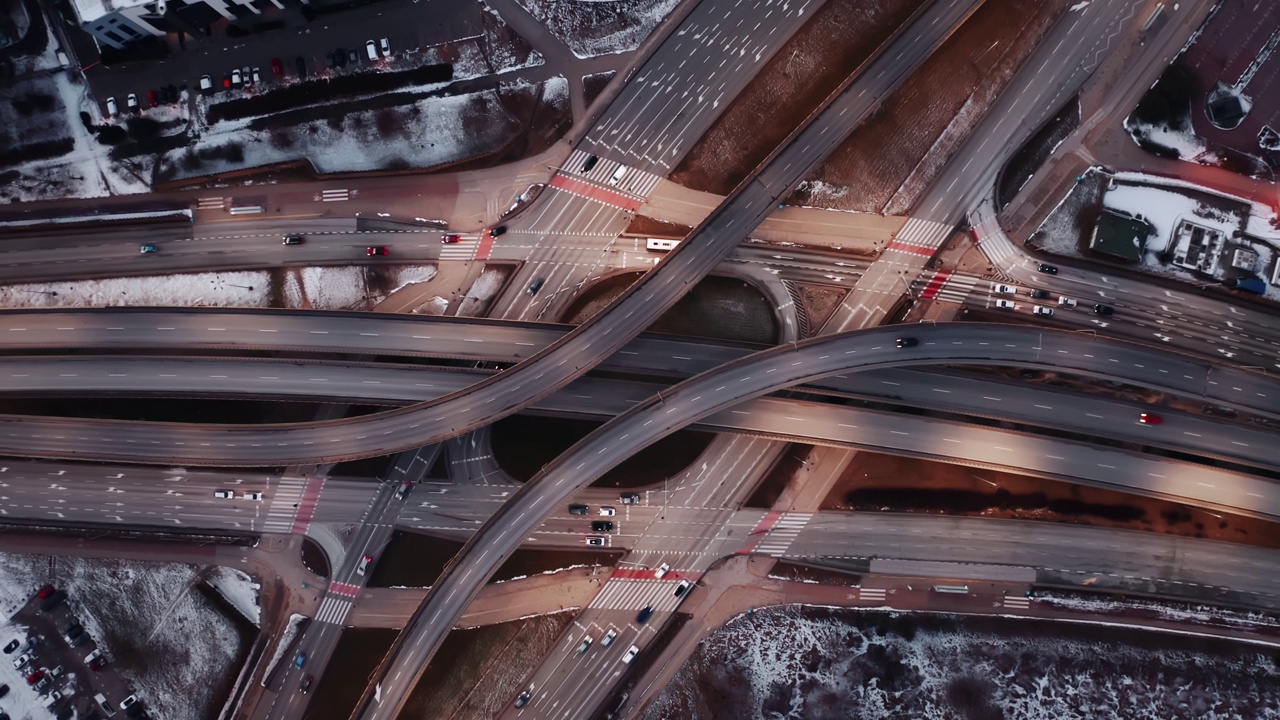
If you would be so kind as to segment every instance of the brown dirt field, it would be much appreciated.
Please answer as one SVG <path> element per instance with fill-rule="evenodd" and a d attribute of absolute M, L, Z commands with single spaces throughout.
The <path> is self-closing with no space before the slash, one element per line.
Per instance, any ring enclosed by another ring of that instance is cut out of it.
<path fill-rule="evenodd" d="M 573 617 L 573 612 L 564 612 L 478 628 L 450 631 L 396 720 L 485 719 L 493 717 L 512 703 L 521 690 L 523 681 L 541 661 Z"/>
<path fill-rule="evenodd" d="M 924 0 L 889 0 L 872 4 L 858 0 L 829 0 L 775 55 L 737 97 L 676 168 L 669 179 L 684 186 L 725 195 L 763 159 L 921 5 Z"/>
<path fill-rule="evenodd" d="M 779 456 L 774 465 L 753 492 L 744 505 L 746 507 L 770 509 L 780 496 L 795 475 L 804 467 L 805 461 L 813 449 L 813 445 L 793 443 L 787 446 Z"/>
<path fill-rule="evenodd" d="M 988 0 L 814 172 L 785 203 L 870 212 L 905 212 L 967 134 L 1044 34 L 1068 4 L 1068 0 Z M 895 196 L 908 180 L 914 190 L 895 200 Z M 970 125 L 957 133 L 956 122 Z M 937 143 L 944 133 L 949 136 L 946 143 Z"/>
<path fill-rule="evenodd" d="M 883 511 L 1034 520 L 1146 531 L 1276 548 L 1280 548 L 1280 524 L 1227 514 L 1213 513 L 1177 503 L 1107 490 L 1014 474 L 862 451 L 856 456 L 822 504 L 822 510 Z"/>
<path fill-rule="evenodd" d="M 826 585 L 848 587 L 858 587 L 861 583 L 862 575 L 828 568 L 824 568 L 784 561 L 779 561 L 769 570 L 768 577 L 797 582 L 812 582 Z"/>
<path fill-rule="evenodd" d="M 659 220 L 642 215 L 636 215 L 625 230 L 623 234 L 663 238 L 684 238 L 692 231 L 693 227 L 676 223 Z"/>
<path fill-rule="evenodd" d="M 817 335 L 839 306 L 840 302 L 847 296 L 849 290 L 840 288 L 805 285 L 797 285 L 803 308 L 809 320 L 809 336 Z"/>

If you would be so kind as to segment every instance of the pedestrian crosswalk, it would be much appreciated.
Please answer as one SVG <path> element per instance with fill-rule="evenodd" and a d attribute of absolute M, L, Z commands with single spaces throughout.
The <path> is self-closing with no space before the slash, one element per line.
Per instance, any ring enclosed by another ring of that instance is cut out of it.
<path fill-rule="evenodd" d="M 886 590 L 882 588 L 859 588 L 858 592 L 859 600 L 866 602 L 884 602 L 886 599 Z"/>
<path fill-rule="evenodd" d="M 645 199 L 661 179 L 660 176 L 601 157 L 597 161 L 589 171 L 583 172 L 583 168 L 591 154 L 581 149 L 574 151 L 561 167 L 561 171 L 582 177 L 616 191 L 628 193 Z M 621 177 L 614 182 L 614 178 L 619 169 L 623 171 Z"/>
<path fill-rule="evenodd" d="M 221 210 L 225 209 L 225 199 L 221 197 L 211 197 L 207 198 L 198 198 L 197 210 Z"/>
<path fill-rule="evenodd" d="M 771 511 L 764 515 L 749 536 L 754 539 L 740 550 L 739 554 L 760 553 L 778 556 L 784 556 L 791 544 L 804 528 L 812 517 L 812 513 L 786 513 Z"/>
<path fill-rule="evenodd" d="M 587 607 L 608 610 L 630 609 L 638 611 L 646 607 L 652 607 L 655 612 L 673 610 L 679 603 L 681 599 L 674 594 L 681 578 L 669 576 L 661 580 L 636 578 L 611 578 Z"/>
<path fill-rule="evenodd" d="M 263 532 L 272 533 L 287 533 L 292 532 L 307 482 L 306 478 L 282 477 L 271 495 L 270 502 L 267 508 L 266 519 L 263 524 Z"/>
<path fill-rule="evenodd" d="M 340 625 L 350 612 L 353 602 L 349 599 L 332 595 L 326 595 L 315 618 L 317 622 Z"/>
<path fill-rule="evenodd" d="M 309 526 L 326 478 L 307 478 L 305 486 L 298 501 L 291 531 L 294 534 L 305 534 Z"/>
<path fill-rule="evenodd" d="M 999 226 L 998 221 L 995 217 L 988 217 L 975 226 L 972 231 L 975 242 L 994 267 L 1001 268 L 1007 267 L 1017 261 L 1020 256 L 1020 252 Z"/>
<path fill-rule="evenodd" d="M 887 246 L 885 250 L 918 255 L 924 257 L 931 257 L 937 250 L 954 229 L 952 225 L 916 218 L 909 218 L 905 225 L 898 231 Z"/>
<path fill-rule="evenodd" d="M 440 259 L 445 260 L 471 260 L 475 255 L 476 250 L 480 243 L 479 239 L 471 239 L 469 240 L 462 240 L 456 243 L 447 244 L 443 244 L 440 255 Z"/>
<path fill-rule="evenodd" d="M 981 278 L 971 275 L 953 272 L 949 270 L 939 270 L 926 280 L 922 278 L 918 280 L 913 288 L 922 300 L 934 300 L 962 304 Z"/>
<path fill-rule="evenodd" d="M 328 591 L 314 620 L 320 622 L 338 625 L 342 624 L 349 613 L 356 597 L 362 589 L 358 586 L 339 582 L 334 582 L 329 585 Z"/>
<path fill-rule="evenodd" d="M 1005 596 L 1003 599 L 1003 604 L 1005 608 L 1022 609 L 1029 609 L 1030 603 L 1030 599 L 1023 596 Z"/>
<path fill-rule="evenodd" d="M 315 196 L 315 200 L 324 202 L 348 201 L 355 192 L 347 189 L 333 189 L 331 190 L 323 190 L 319 195 Z"/>

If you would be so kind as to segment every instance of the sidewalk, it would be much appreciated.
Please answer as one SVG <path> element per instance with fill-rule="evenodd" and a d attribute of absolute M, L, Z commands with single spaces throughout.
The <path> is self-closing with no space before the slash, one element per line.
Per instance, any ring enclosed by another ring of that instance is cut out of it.
<path fill-rule="evenodd" d="M 529 616 L 556 612 L 564 608 L 585 608 L 612 574 L 612 568 L 594 568 L 577 568 L 552 574 L 541 575 L 484 586 L 477 598 L 469 604 L 458 626 L 471 627 L 506 622 Z M 429 588 L 375 588 L 362 590 L 345 623 L 359 627 L 402 628 L 426 595 Z"/>
<path fill-rule="evenodd" d="M 906 217 L 836 211 L 817 208 L 789 207 L 773 211 L 750 237 L 776 242 L 789 242 L 815 247 L 824 247 L 872 257 L 877 251 L 874 243 L 888 240 L 908 221 Z M 695 227 L 724 201 L 722 196 L 683 187 L 664 179 L 657 184 L 639 214 L 663 221 Z"/>

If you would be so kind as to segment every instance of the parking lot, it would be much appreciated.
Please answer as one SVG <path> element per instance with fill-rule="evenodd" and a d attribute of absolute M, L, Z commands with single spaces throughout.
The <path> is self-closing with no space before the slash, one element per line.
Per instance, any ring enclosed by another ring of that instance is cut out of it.
<path fill-rule="evenodd" d="M 80 59 L 87 68 L 84 73 L 105 116 L 109 98 L 115 98 L 117 112 L 128 112 L 129 95 L 136 96 L 138 112 L 145 112 L 155 99 L 159 105 L 178 103 L 178 90 L 199 91 L 201 79 L 207 75 L 214 92 L 233 97 L 237 93 L 254 93 L 298 78 L 304 68 L 307 77 L 329 72 L 357 72 L 408 60 L 417 49 L 483 33 L 480 5 L 460 5 L 442 0 L 388 0 L 309 21 L 294 12 L 279 15 L 285 27 L 237 38 L 228 37 L 225 21 L 211 26 L 212 37 L 186 38 L 182 47 L 173 33 L 167 39 L 171 57 L 162 60 L 105 66 Z M 367 44 L 372 39 L 377 59 L 371 59 Z M 259 79 L 254 83 L 255 68 Z"/>
<path fill-rule="evenodd" d="M 90 720 L 121 716 L 145 720 L 149 716 L 145 709 L 145 698 L 138 697 L 114 669 L 107 651 L 99 647 L 78 616 L 76 599 L 50 584 L 35 590 L 26 604 L 10 620 L 12 627 L 26 628 L 25 632 L 8 631 L 8 635 L 0 635 L 6 662 L 0 665 L 0 714 L 22 717 L 39 717 L 31 714 L 32 709 L 43 707 L 60 720 L 75 717 Z"/>

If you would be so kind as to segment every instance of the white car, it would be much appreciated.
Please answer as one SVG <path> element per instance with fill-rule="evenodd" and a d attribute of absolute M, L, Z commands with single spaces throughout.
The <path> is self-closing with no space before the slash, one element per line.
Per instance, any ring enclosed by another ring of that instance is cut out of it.
<path fill-rule="evenodd" d="M 261 501 L 264 497 L 262 492 L 252 491 L 247 491 L 242 494 L 242 498 L 248 500 Z"/>
<path fill-rule="evenodd" d="M 199 87 L 202 92 L 211 92 L 213 89 L 213 84 L 211 76 L 207 75 L 203 75 L 199 81 Z"/>
<path fill-rule="evenodd" d="M 17 669 L 21 668 L 30 662 L 32 658 L 31 658 L 30 654 L 25 653 L 16 658 L 13 662 L 13 667 Z"/>
<path fill-rule="evenodd" d="M 1012 286 L 1004 284 L 998 284 L 994 287 L 997 294 L 1008 295 L 1017 295 L 1017 289 Z"/>
<path fill-rule="evenodd" d="M 1009 300 L 1000 299 L 995 301 L 995 307 L 1001 309 L 1013 310 L 1017 307 L 1014 302 Z"/>
<path fill-rule="evenodd" d="M 374 559 L 369 555 L 363 555 L 356 569 L 358 575 L 362 576 L 365 575 L 367 568 Z"/>
<path fill-rule="evenodd" d="M 662 563 L 654 572 L 655 578 L 660 579 L 670 570 L 670 566 L 666 563 Z"/>
<path fill-rule="evenodd" d="M 604 516 L 616 516 L 616 510 L 614 507 L 606 506 L 602 506 L 599 511 L 599 515 Z"/>
<path fill-rule="evenodd" d="M 231 73 L 231 79 L 233 87 L 240 87 L 243 83 L 243 77 L 241 71 L 238 69 L 234 69 Z"/>
<path fill-rule="evenodd" d="M 255 85 L 261 82 L 261 73 L 259 67 L 254 67 L 252 71 L 252 80 Z"/>
<path fill-rule="evenodd" d="M 621 662 L 628 665 L 638 654 L 639 650 L 638 646 L 632 645 L 621 658 Z"/>
<path fill-rule="evenodd" d="M 388 58 L 392 55 L 390 46 L 389 39 L 385 37 L 380 39 L 380 48 L 383 55 Z"/>
<path fill-rule="evenodd" d="M 106 107 L 108 116 L 114 116 L 118 114 L 118 106 L 116 101 L 114 97 L 109 97 L 106 102 Z"/>
<path fill-rule="evenodd" d="M 617 631 L 611 628 L 605 635 L 602 639 L 602 645 L 606 647 L 612 644 L 612 643 L 617 636 Z"/>
<path fill-rule="evenodd" d="M 120 706 L 121 710 L 126 710 L 138 702 L 136 695 L 131 695 L 121 701 Z"/>
<path fill-rule="evenodd" d="M 1040 316 L 1044 316 L 1049 317 L 1053 315 L 1053 309 L 1049 307 L 1039 306 L 1038 305 L 1033 307 L 1033 314 Z"/>
<path fill-rule="evenodd" d="M 230 490 L 216 490 L 215 493 L 215 497 L 221 499 L 234 499 L 234 492 Z"/>
<path fill-rule="evenodd" d="M 138 98 L 136 94 L 130 93 L 127 97 L 126 101 L 127 109 L 134 110 L 138 108 L 139 104 Z"/>
<path fill-rule="evenodd" d="M 374 61 L 379 60 L 377 45 L 374 40 L 371 39 L 366 42 L 366 52 L 369 60 Z"/>
<path fill-rule="evenodd" d="M 1078 306 L 1078 301 L 1074 299 L 1063 296 L 1060 296 L 1058 299 L 1059 306 L 1069 308 L 1074 308 Z"/>

